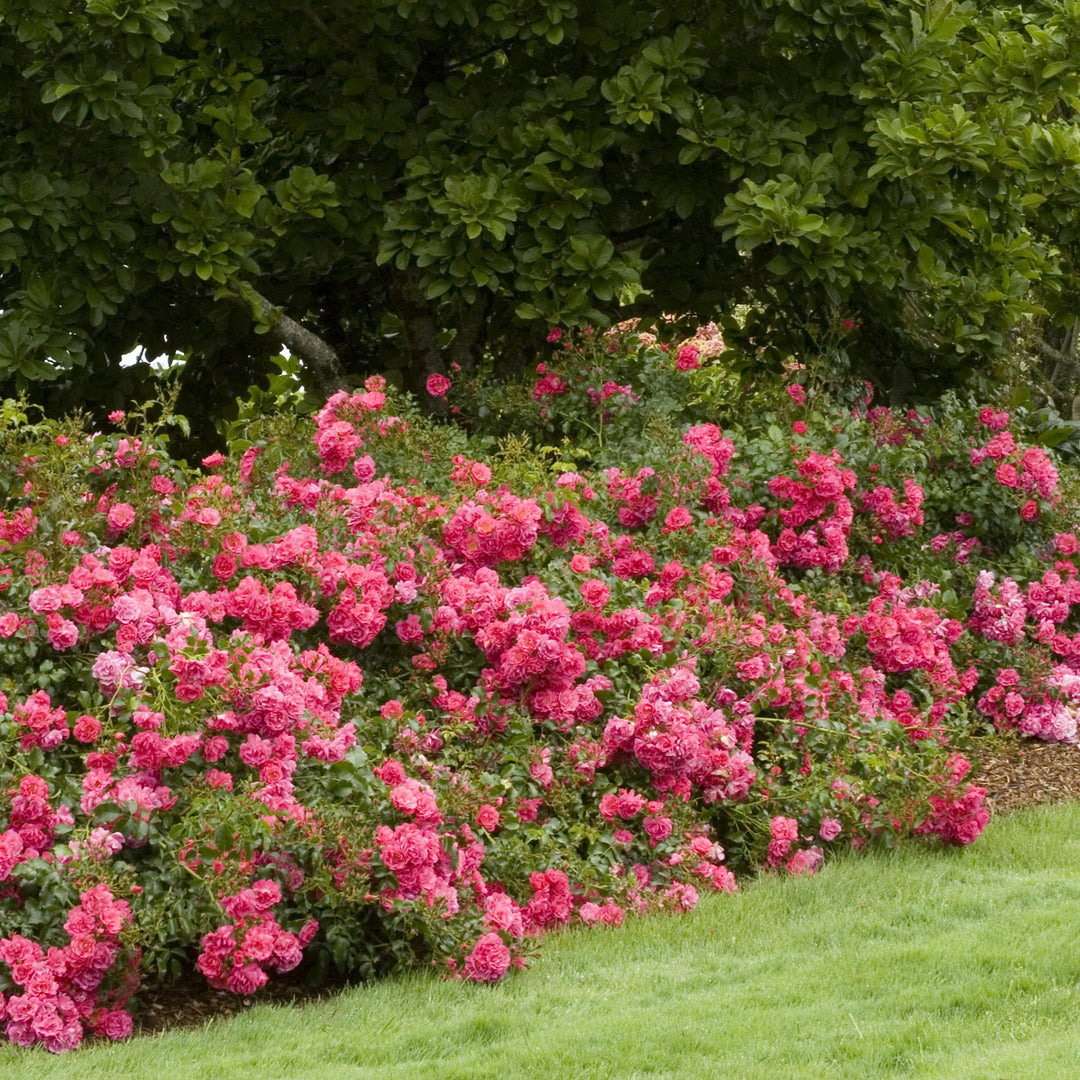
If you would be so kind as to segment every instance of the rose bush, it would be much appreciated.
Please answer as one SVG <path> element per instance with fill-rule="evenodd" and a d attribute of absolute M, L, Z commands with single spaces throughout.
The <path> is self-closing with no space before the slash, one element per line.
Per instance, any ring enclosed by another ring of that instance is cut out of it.
<path fill-rule="evenodd" d="M 585 346 L 621 360 L 615 389 L 591 385 L 588 365 L 541 372 L 531 407 L 579 440 L 577 470 L 546 449 L 494 443 L 478 415 L 472 432 L 427 421 L 375 377 L 359 393 L 334 395 L 309 424 L 286 415 L 248 424 L 247 440 L 191 469 L 170 457 L 164 423 L 116 414 L 109 432 L 30 420 L 18 402 L 4 402 L 0 494 L 0 1015 L 9 1039 L 62 1051 L 88 1033 L 123 1037 L 139 979 L 199 971 L 215 986 L 246 994 L 300 964 L 313 982 L 337 972 L 366 978 L 399 963 L 433 962 L 460 978 L 492 983 L 526 960 L 541 933 L 575 921 L 618 925 L 627 912 L 688 910 L 701 889 L 735 890 L 735 869 L 812 874 L 829 850 L 930 833 L 951 844 L 972 842 L 988 819 L 981 789 L 967 781 L 969 735 L 989 726 L 1075 741 L 1080 682 L 1078 539 L 1066 529 L 1071 474 L 999 411 L 951 406 L 934 416 L 875 408 L 866 395 L 841 409 L 819 388 L 778 375 L 753 386 L 753 408 L 741 412 L 713 392 L 722 341 L 713 326 L 671 343 L 627 325 Z M 630 359 L 664 376 L 633 386 Z"/>

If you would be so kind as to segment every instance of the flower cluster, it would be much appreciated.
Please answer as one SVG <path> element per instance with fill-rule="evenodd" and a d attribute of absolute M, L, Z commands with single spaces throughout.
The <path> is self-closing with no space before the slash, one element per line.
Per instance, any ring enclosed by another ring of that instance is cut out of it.
<path fill-rule="evenodd" d="M 969 785 L 959 797 L 933 796 L 931 800 L 933 812 L 926 822 L 919 826 L 918 832 L 935 834 L 948 844 L 961 845 L 973 842 L 985 827 L 989 819 L 989 809 L 983 805 L 985 788 Z"/>
<path fill-rule="evenodd" d="M 15 725 L 23 730 L 20 739 L 20 749 L 27 750 L 35 746 L 45 750 L 52 750 L 59 746 L 70 734 L 65 710 L 61 708 L 52 709 L 49 694 L 44 691 L 37 691 L 24 702 L 16 705 L 13 711 L 13 720 Z"/>
<path fill-rule="evenodd" d="M 959 638 L 964 628 L 955 620 L 943 619 L 934 608 L 927 606 L 911 606 L 901 597 L 877 596 L 870 602 L 869 611 L 862 621 L 862 628 L 867 637 L 867 648 L 883 671 L 897 674 L 921 668 L 929 673 L 940 683 L 955 682 L 955 673 L 949 646 Z"/>
<path fill-rule="evenodd" d="M 492 495 L 480 490 L 475 498 L 464 502 L 447 522 L 443 531 L 443 541 L 458 559 L 473 566 L 493 566 L 504 561 L 513 562 L 521 559 L 536 544 L 541 517 L 540 507 L 534 499 L 521 499 L 506 491 Z"/>
<path fill-rule="evenodd" d="M 1009 645 L 1016 646 L 1024 639 L 1027 609 L 1023 594 L 1014 579 L 1007 578 L 995 586 L 993 573 L 987 569 L 979 573 L 972 598 L 972 609 L 967 625 L 970 630 L 982 637 Z"/>
<path fill-rule="evenodd" d="M 811 450 L 804 458 L 795 460 L 799 480 L 781 474 L 769 481 L 769 491 L 778 500 L 793 504 L 778 511 L 776 515 L 781 528 L 772 546 L 774 554 L 781 565 L 799 568 L 822 567 L 827 570 L 837 571 L 849 555 L 847 540 L 854 514 L 851 502 L 844 493 L 855 488 L 858 479 L 852 470 L 839 468 L 843 460 L 837 450 L 826 456 Z"/>
<path fill-rule="evenodd" d="M 605 726 L 603 744 L 608 754 L 631 753 L 648 772 L 655 790 L 688 799 L 696 787 L 706 803 L 742 800 L 749 792 L 756 774 L 748 751 L 752 734 L 749 723 L 729 722 L 724 710 L 713 708 L 699 698 L 700 682 L 689 667 L 681 666 L 660 674 L 644 686 L 631 723 L 614 716 Z"/>
<path fill-rule="evenodd" d="M 914 535 L 918 527 L 924 524 L 924 515 L 921 508 L 924 500 L 924 493 L 921 487 L 909 478 L 904 481 L 904 501 L 897 503 L 894 489 L 881 485 L 863 494 L 861 509 L 871 513 L 879 526 L 893 540 Z"/>
<path fill-rule="evenodd" d="M 977 707 L 1000 731 L 1016 727 L 1024 735 L 1050 741 L 1075 743 L 1077 739 L 1078 715 L 1080 708 L 1080 680 L 1074 670 L 1064 665 L 1057 665 L 1047 680 L 1035 687 L 1025 687 L 1018 672 L 1013 668 L 1003 668 L 998 671 L 994 684 L 979 698 Z"/>
<path fill-rule="evenodd" d="M 282 930 L 271 911 L 281 900 L 281 891 L 276 882 L 262 878 L 251 886 L 220 900 L 221 909 L 229 921 L 203 936 L 197 966 L 212 986 L 246 996 L 252 994 L 267 981 L 267 969 L 282 972 L 290 971 L 301 962 L 303 948 L 314 936 L 318 928 L 317 922 L 311 921 L 297 934 Z"/>
<path fill-rule="evenodd" d="M 1005 424 L 996 423 L 988 426 L 999 431 L 985 446 L 972 449 L 970 453 L 971 465 L 979 466 L 988 461 L 994 465 L 994 475 L 998 483 L 1004 487 L 1035 496 L 1039 499 L 1053 503 L 1059 499 L 1058 472 L 1046 451 L 1040 446 L 1021 447 Z M 1021 515 L 1026 520 L 1032 520 L 1039 514 L 1038 503 L 1032 498 L 1021 508 Z"/>
<path fill-rule="evenodd" d="M 0 960 L 10 968 L 12 982 L 23 989 L 22 994 L 0 995 L 0 1021 L 6 1017 L 5 1033 L 11 1041 L 24 1047 L 41 1043 L 47 1050 L 58 1053 L 78 1047 L 86 1031 L 118 1040 L 132 1034 L 132 1020 L 124 1005 L 128 994 L 138 983 L 137 973 L 125 981 L 120 988 L 104 996 L 100 992 L 103 981 L 122 957 L 121 932 L 133 919 L 127 902 L 115 899 L 107 886 L 100 884 L 80 894 L 80 903 L 70 911 L 64 926 L 70 941 L 66 946 L 44 949 L 38 944 L 16 933 L 0 940 Z"/>

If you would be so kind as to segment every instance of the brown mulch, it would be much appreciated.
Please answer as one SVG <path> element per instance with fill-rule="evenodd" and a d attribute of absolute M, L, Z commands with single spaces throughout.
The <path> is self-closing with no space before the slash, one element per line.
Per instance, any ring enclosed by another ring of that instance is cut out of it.
<path fill-rule="evenodd" d="M 142 986 L 133 1004 L 133 1018 L 136 1035 L 152 1036 L 171 1029 L 201 1027 L 212 1020 L 223 1019 L 245 1012 L 255 1004 L 303 1005 L 330 998 L 345 986 L 325 986 L 316 990 L 297 984 L 289 985 L 273 979 L 255 995 L 244 997 L 209 987 L 201 975 L 196 974 L 186 979 Z"/>
<path fill-rule="evenodd" d="M 1031 740 L 1003 743 L 1000 748 L 981 751 L 971 779 L 986 789 L 986 802 L 993 814 L 1007 813 L 1028 805 L 1080 799 L 1080 746 Z"/>
<path fill-rule="evenodd" d="M 986 801 L 993 814 L 1004 814 L 1035 803 L 1051 803 L 1080 798 L 1080 746 L 1026 740 L 1014 743 L 1005 741 L 980 751 L 970 779 L 986 788 Z M 229 1017 L 245 1011 L 256 1003 L 300 1005 L 327 998 L 340 991 L 341 987 L 325 987 L 317 991 L 301 986 L 271 982 L 254 996 L 247 998 L 209 988 L 199 975 L 186 980 L 144 987 L 139 992 L 134 1017 L 137 1035 L 154 1035 L 169 1029 L 199 1027 L 212 1020 Z"/>

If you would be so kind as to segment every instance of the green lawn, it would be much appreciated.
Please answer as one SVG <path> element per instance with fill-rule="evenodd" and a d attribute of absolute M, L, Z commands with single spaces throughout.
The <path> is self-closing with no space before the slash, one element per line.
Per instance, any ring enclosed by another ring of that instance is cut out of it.
<path fill-rule="evenodd" d="M 231 1021 L 121 1044 L 95 1045 L 62 1058 L 0 1046 L 0 1076 L 7 1080 L 223 1080 L 345 1080 L 407 1078 L 711 1078 L 738 1080 L 876 1080 L 893 1077 L 959 1080 L 1076 1080 L 1080 1075 L 1080 805 L 1032 809 L 995 822 L 970 850 L 943 850 L 913 843 L 897 852 L 835 861 L 812 879 L 762 879 L 735 897 L 706 897 L 692 916 L 639 919 L 619 929 L 567 933 L 550 937 L 530 969 L 493 988 L 452 983 L 424 974 L 395 979 L 304 1008 L 258 1007 Z"/>

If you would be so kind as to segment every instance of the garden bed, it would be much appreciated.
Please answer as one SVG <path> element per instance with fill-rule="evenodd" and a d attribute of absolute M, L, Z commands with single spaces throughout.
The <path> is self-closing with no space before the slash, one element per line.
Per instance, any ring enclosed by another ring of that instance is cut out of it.
<path fill-rule="evenodd" d="M 715 326 L 674 348 L 629 331 L 565 341 L 534 387 L 514 430 L 544 430 L 547 447 L 429 421 L 374 376 L 358 394 L 335 394 L 307 428 L 269 417 L 196 470 L 170 456 L 162 425 L 115 412 L 106 433 L 31 421 L 8 402 L 0 528 L 0 912 L 0 1015 L 8 1040 L 62 1052 L 92 1034 L 122 1039 L 134 1029 L 128 997 L 148 1014 L 141 1031 L 218 1016 L 256 1000 L 294 999 L 298 985 L 358 982 L 416 964 L 486 983 L 530 962 L 545 931 L 573 924 L 618 925 L 628 913 L 689 911 L 702 891 L 733 892 L 737 873 L 813 874 L 830 854 L 930 834 L 951 845 L 971 844 L 996 808 L 1075 793 L 1069 749 L 1004 751 L 993 730 L 1073 744 L 1080 714 L 1080 581 L 1076 483 L 1008 412 L 954 403 L 934 415 L 875 408 L 865 386 L 843 399 L 785 373 L 761 400 L 761 415 L 727 401 Z M 141 986 L 175 970 L 200 973 L 166 988 Z"/>

